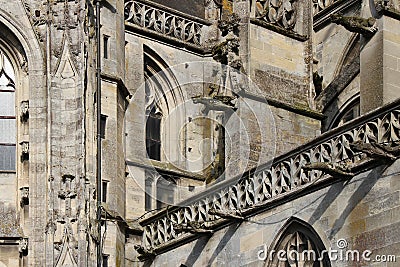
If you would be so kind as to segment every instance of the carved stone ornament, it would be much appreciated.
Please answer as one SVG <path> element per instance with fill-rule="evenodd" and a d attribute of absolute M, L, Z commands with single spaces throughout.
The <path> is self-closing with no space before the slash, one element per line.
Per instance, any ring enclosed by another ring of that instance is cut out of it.
<path fill-rule="evenodd" d="M 21 238 L 19 241 L 19 246 L 18 248 L 20 253 L 24 255 L 27 253 L 28 249 L 28 238 Z"/>
<path fill-rule="evenodd" d="M 21 142 L 20 141 L 21 149 L 21 162 L 29 160 L 29 142 L 25 141 Z"/>
<path fill-rule="evenodd" d="M 202 24 L 180 16 L 172 14 L 157 8 L 136 1 L 130 0 L 125 2 L 125 21 L 132 24 L 147 30 L 151 31 L 189 43 L 199 46 L 201 45 L 201 38 L 203 25 Z"/>
<path fill-rule="evenodd" d="M 22 101 L 20 107 L 20 118 L 21 122 L 27 122 L 29 118 L 29 101 Z"/>
<path fill-rule="evenodd" d="M 29 204 L 29 187 L 21 187 L 20 190 L 21 197 L 20 198 L 20 205 L 23 209 L 24 206 Z"/>
<path fill-rule="evenodd" d="M 361 34 L 365 36 L 371 36 L 376 33 L 378 29 L 374 26 L 376 21 L 376 19 L 372 17 L 368 18 L 354 17 L 346 17 L 339 14 L 332 14 L 331 17 L 331 21 L 346 28 L 349 31 Z"/>
<path fill-rule="evenodd" d="M 274 24 L 288 30 L 292 30 L 295 26 L 297 18 L 297 13 L 296 4 L 297 0 L 256 0 L 256 17 L 265 21 L 269 23 Z"/>
<path fill-rule="evenodd" d="M 205 0 L 205 18 L 209 20 L 218 20 L 220 16 L 221 12 L 222 2 L 222 0 Z"/>

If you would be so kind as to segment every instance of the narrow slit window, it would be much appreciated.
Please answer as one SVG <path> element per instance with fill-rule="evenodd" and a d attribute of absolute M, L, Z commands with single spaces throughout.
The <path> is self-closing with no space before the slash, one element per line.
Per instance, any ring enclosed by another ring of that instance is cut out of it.
<path fill-rule="evenodd" d="M 108 59 L 109 55 L 109 39 L 110 37 L 106 35 L 104 35 L 103 38 L 103 57 L 106 59 Z"/>
<path fill-rule="evenodd" d="M 100 120 L 100 137 L 103 139 L 105 139 L 106 128 L 107 116 L 102 114 Z"/>
<path fill-rule="evenodd" d="M 156 111 L 156 107 L 153 107 L 148 116 L 147 115 L 146 130 L 146 146 L 147 154 L 149 158 L 155 160 L 160 161 L 161 155 L 161 133 L 160 135 L 161 127 L 161 114 L 160 114 Z"/>
<path fill-rule="evenodd" d="M 102 181 L 102 202 L 107 202 L 108 186 L 108 181 Z"/>

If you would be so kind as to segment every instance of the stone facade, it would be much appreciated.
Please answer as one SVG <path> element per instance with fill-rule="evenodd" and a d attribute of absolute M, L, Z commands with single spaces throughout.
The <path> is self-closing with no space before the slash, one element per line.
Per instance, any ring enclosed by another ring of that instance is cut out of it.
<path fill-rule="evenodd" d="M 397 266 L 395 261 L 400 254 L 399 201 L 400 112 L 399 108 L 400 82 L 400 4 L 399 0 L 379 1 L 355 0 L 194 0 L 178 1 L 122 0 L 0 1 L 0 266 L 316 266 L 299 259 L 284 262 L 272 251 L 283 250 L 287 253 L 311 250 L 321 257 L 320 266 Z M 328 249 L 371 251 L 370 259 L 385 255 L 387 262 L 370 262 L 366 259 L 345 261 L 322 255 Z"/>

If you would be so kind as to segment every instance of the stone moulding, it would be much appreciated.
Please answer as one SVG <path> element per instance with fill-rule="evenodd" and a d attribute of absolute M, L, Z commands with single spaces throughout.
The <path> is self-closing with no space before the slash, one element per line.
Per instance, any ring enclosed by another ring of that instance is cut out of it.
<path fill-rule="evenodd" d="M 176 206 L 168 208 L 141 220 L 140 223 L 144 229 L 142 245 L 145 250 L 160 254 L 182 244 L 198 238 L 200 236 L 192 233 L 177 233 L 173 226 L 181 224 L 186 225 L 197 223 L 203 225 L 209 230 L 217 230 L 235 222 L 235 221 L 217 216 L 215 210 L 223 213 L 235 211 L 247 218 L 291 200 L 310 193 L 337 182 L 351 178 L 346 175 L 340 175 L 340 170 L 347 170 L 353 175 L 359 174 L 377 166 L 391 162 L 384 158 L 372 157 L 367 153 L 354 149 L 354 143 L 376 143 L 386 146 L 392 150 L 396 148 L 396 156 L 400 141 L 400 100 L 399 100 L 323 134 L 314 140 L 278 157 L 271 163 L 263 165 L 233 179 L 222 182 L 183 202 Z M 319 168 L 312 167 L 316 163 L 329 166 L 332 172 L 325 172 Z"/>
<path fill-rule="evenodd" d="M 356 4 L 360 4 L 362 0 L 313 0 L 314 7 L 313 22 L 313 28 L 316 32 L 332 21 L 330 18 L 332 14 L 342 13 L 352 7 Z"/>
<path fill-rule="evenodd" d="M 201 47 L 203 40 L 202 41 L 203 28 L 208 22 L 197 18 L 182 14 L 177 15 L 176 12 L 167 12 L 165 8 L 157 5 L 151 4 L 146 1 L 139 1 L 129 0 L 125 2 L 124 12 L 125 10 L 125 21 L 127 26 L 135 26 L 134 30 L 139 28 L 148 32 L 152 32 L 165 37 L 192 45 L 196 47 Z"/>

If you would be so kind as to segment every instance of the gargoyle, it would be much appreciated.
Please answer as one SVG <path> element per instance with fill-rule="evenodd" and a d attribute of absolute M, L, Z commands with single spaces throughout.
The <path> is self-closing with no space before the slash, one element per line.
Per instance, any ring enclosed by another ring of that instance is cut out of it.
<path fill-rule="evenodd" d="M 363 152 L 372 158 L 382 158 L 391 161 L 396 160 L 398 156 L 400 153 L 400 146 L 393 147 L 385 146 L 381 144 L 375 143 L 365 143 L 362 141 L 357 141 L 350 144 L 350 148 L 354 151 L 359 152 Z"/>
<path fill-rule="evenodd" d="M 359 33 L 365 36 L 369 37 L 376 33 L 378 29 L 374 26 L 376 19 L 372 17 L 365 19 L 367 18 L 355 17 L 356 16 L 346 17 L 339 14 L 332 14 L 331 16 L 331 20 L 332 22 L 343 26 L 348 30 L 352 32 Z"/>
<path fill-rule="evenodd" d="M 183 233 L 202 234 L 213 234 L 214 232 L 213 230 L 207 229 L 207 228 L 204 223 L 194 222 L 190 222 L 187 224 L 173 224 L 173 227 L 175 231 L 175 233 L 180 234 L 178 233 Z"/>
<path fill-rule="evenodd" d="M 216 215 L 222 218 L 226 219 L 243 220 L 245 219 L 241 212 L 237 210 L 227 210 L 221 211 L 223 210 L 210 209 L 208 212 L 209 215 Z"/>
<path fill-rule="evenodd" d="M 141 258 L 154 257 L 155 255 L 155 254 L 152 250 L 148 250 L 142 246 L 140 245 L 134 245 L 134 249 L 139 253 Z"/>
<path fill-rule="evenodd" d="M 340 166 L 341 165 L 335 165 L 331 163 L 325 162 L 318 162 L 316 163 L 311 163 L 304 166 L 303 167 L 304 170 L 319 170 L 325 173 L 335 177 L 338 176 L 349 178 L 354 176 L 355 174 L 351 172 L 348 168 Z"/>

